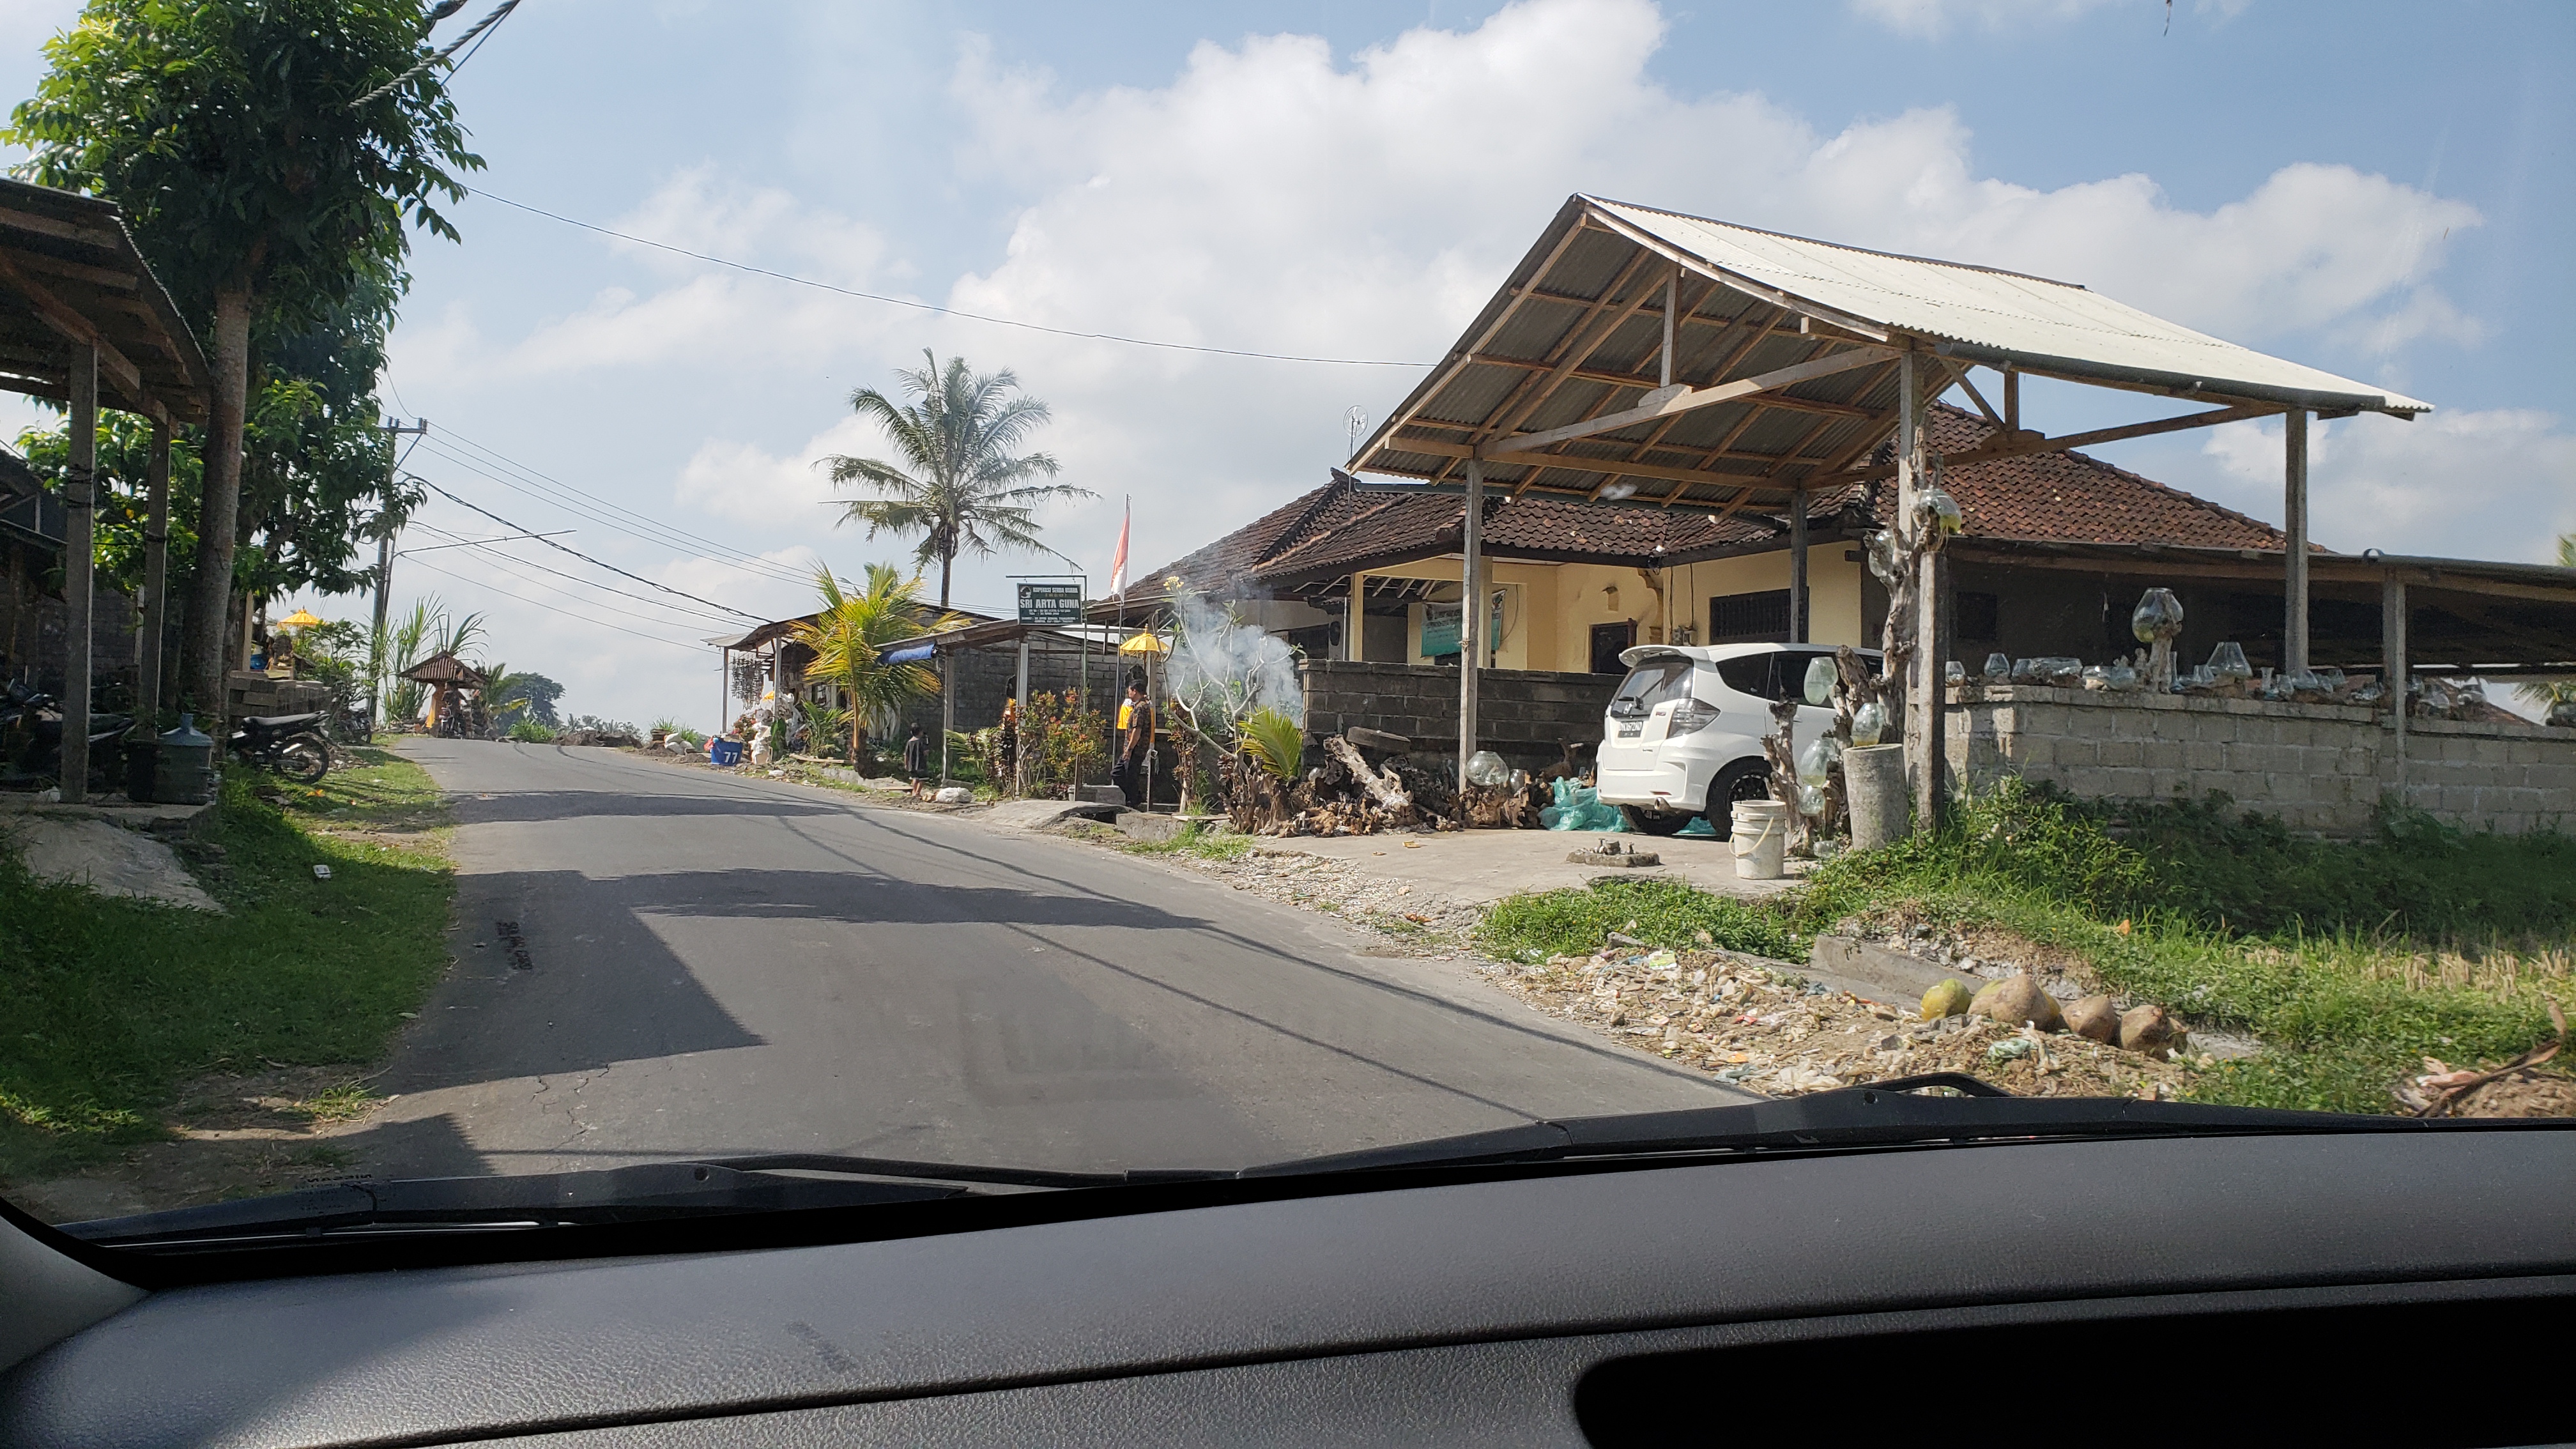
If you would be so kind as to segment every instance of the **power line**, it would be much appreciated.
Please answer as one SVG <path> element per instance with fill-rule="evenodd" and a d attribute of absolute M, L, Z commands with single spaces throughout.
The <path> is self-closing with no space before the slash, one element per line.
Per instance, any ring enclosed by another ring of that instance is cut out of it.
<path fill-rule="evenodd" d="M 756 622 L 764 622 L 759 615 L 714 602 L 605 563 L 547 538 L 539 537 L 536 541 L 597 567 L 672 595 Z M 523 526 L 471 503 L 428 479 L 415 479 L 455 504 L 523 533 L 535 533 Z"/>
<path fill-rule="evenodd" d="M 496 9 L 470 27 L 447 46 L 417 63 L 386 83 L 351 102 L 348 108 L 353 110 L 382 98 L 434 65 L 446 60 L 469 41 L 495 27 L 517 7 L 521 0 L 503 0 Z M 456 6 L 444 5 L 429 17 L 431 23 L 453 13 Z M 457 60 L 456 65 L 461 67 L 463 60 Z"/>
<path fill-rule="evenodd" d="M 694 642 L 675 641 L 661 636 L 648 634 L 515 593 L 484 580 L 476 579 L 426 563 L 415 565 L 425 570 L 484 588 L 550 613 L 672 647 L 700 650 L 705 646 Z"/>
<path fill-rule="evenodd" d="M 496 461 L 492 465 L 433 446 L 436 455 L 476 475 L 642 541 L 772 581 L 808 585 L 813 577 L 772 561 L 696 537 L 551 478 L 471 440 L 462 438 L 450 429 L 445 432 Z M 491 470 L 495 465 L 522 476 L 515 477 Z"/>
<path fill-rule="evenodd" d="M 488 556 L 483 561 L 497 565 L 504 562 L 523 566 L 583 588 L 595 590 L 663 610 L 680 617 L 676 620 L 646 619 L 652 623 L 676 622 L 698 627 L 741 627 L 731 620 L 705 611 L 667 603 L 589 580 L 524 559 L 502 553 L 491 544 L 502 541 L 459 539 L 453 546 L 475 547 Z M 506 572 L 554 592 L 563 593 L 536 576 L 505 568 Z M 438 536 L 454 539 L 459 537 L 432 525 L 418 524 L 420 528 Z M 566 592 L 565 597 L 591 601 Z"/>
<path fill-rule="evenodd" d="M 852 289 L 632 235 L 502 197 L 487 190 L 465 186 L 470 193 L 528 213 L 616 239 L 748 273 L 851 297 L 967 320 L 1072 338 L 1200 354 L 1322 365 L 1418 368 L 1431 364 L 1401 360 L 1344 358 L 1288 354 L 1182 343 L 1063 328 L 960 310 L 936 304 Z"/>

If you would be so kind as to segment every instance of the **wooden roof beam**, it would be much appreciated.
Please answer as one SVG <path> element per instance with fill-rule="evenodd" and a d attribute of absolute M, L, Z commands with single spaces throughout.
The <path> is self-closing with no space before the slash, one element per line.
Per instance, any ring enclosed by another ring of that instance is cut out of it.
<path fill-rule="evenodd" d="M 2170 418 L 2050 438 L 2038 438 L 1997 444 L 1941 455 L 1944 468 L 2074 448 L 2254 419 L 2288 411 L 2282 405 L 2263 403 L 2222 408 Z M 1839 481 L 1860 481 L 1893 475 L 1893 463 L 1846 475 Z"/>
<path fill-rule="evenodd" d="M 1675 413 L 1741 400 L 1785 387 L 1886 361 L 1894 354 L 1888 349 L 1863 345 L 1752 377 L 1697 389 L 1684 388 L 1637 407 L 1553 429 L 1511 437 L 1484 445 L 1479 455 L 1491 460 L 1540 449 L 1565 441 L 1617 431 Z"/>
<path fill-rule="evenodd" d="M 170 423 L 169 415 L 159 400 L 147 389 L 140 368 L 111 343 L 87 317 L 64 302 L 20 268 L 4 251 L 0 251 L 0 277 L 24 296 L 39 318 L 67 341 L 93 347 L 100 367 L 113 377 L 135 409 L 159 422 Z"/>
<path fill-rule="evenodd" d="M 1617 328 L 1633 316 L 1658 289 L 1645 286 L 1623 307 L 1612 310 L 1620 293 L 1633 282 L 1651 254 L 1641 250 L 1633 256 L 1604 290 L 1595 311 L 1569 331 L 1567 344 L 1549 371 L 1497 411 L 1489 432 L 1507 433 L 1547 401 L 1572 372 L 1581 366 Z"/>

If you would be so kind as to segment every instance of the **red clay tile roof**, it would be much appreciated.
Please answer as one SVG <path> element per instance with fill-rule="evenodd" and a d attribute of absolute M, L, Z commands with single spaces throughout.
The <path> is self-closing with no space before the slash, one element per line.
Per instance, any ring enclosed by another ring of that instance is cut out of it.
<path fill-rule="evenodd" d="M 2073 451 L 1963 465 L 1949 470 L 1945 482 L 1962 507 L 1968 536 L 2001 540 L 2127 544 L 2146 543 L 2279 550 L 2283 535 L 2260 521 Z M 1339 481 L 1309 492 L 1221 539 L 1139 579 L 1140 591 L 1159 593 L 1163 577 L 1174 574 L 1212 590 L 1282 584 L 1456 552 L 1462 548 L 1463 499 L 1452 496 L 1407 497 L 1358 491 Z M 1786 544 L 1786 521 L 1761 515 L 1726 516 L 1531 496 L 1490 502 L 1482 540 L 1494 556 L 1577 560 L 1632 566 Z M 1855 484 L 1816 493 L 1810 516 L 1820 529 L 1833 528 L 1835 514 L 1864 499 L 1882 525 L 1893 515 L 1894 488 Z M 1936 403 L 1930 419 L 1937 450 L 1964 452 L 1995 432 L 1978 414 Z"/>

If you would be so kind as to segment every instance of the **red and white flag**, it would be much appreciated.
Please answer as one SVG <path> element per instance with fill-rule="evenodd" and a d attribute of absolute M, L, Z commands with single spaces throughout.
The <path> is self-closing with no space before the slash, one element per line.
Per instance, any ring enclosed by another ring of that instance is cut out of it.
<path fill-rule="evenodd" d="M 1122 524 L 1110 571 L 1110 595 L 1122 599 L 1126 581 L 1129 547 L 1129 526 L 1132 507 L 1130 502 L 1127 511 L 1122 512 Z"/>

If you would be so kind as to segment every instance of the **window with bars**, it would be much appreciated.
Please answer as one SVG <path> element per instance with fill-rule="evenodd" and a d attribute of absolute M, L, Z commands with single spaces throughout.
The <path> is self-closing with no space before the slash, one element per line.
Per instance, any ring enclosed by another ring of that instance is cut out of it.
<path fill-rule="evenodd" d="M 1711 597 L 1710 604 L 1710 644 L 1788 640 L 1790 628 L 1790 591 L 1783 589 Z"/>

